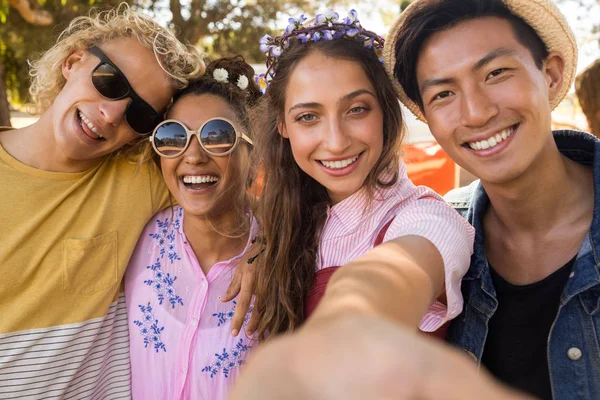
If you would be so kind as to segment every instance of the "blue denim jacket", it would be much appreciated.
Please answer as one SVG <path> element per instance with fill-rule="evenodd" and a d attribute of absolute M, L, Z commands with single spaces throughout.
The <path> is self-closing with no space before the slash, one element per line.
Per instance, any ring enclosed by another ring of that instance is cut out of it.
<path fill-rule="evenodd" d="M 600 203 L 600 140 L 586 133 L 573 131 L 555 131 L 554 138 L 561 153 L 579 163 L 593 166 L 595 205 L 591 227 L 579 251 L 570 277 L 561 295 L 559 309 L 547 339 L 548 362 L 553 396 L 554 400 L 581 399 L 600 399 Z M 464 350 L 480 364 L 488 332 L 488 324 L 498 305 L 484 246 L 482 219 L 490 200 L 478 180 L 468 186 L 455 190 L 446 195 L 446 200 L 473 225 L 476 230 L 474 249 L 470 267 L 462 282 L 462 292 L 465 304 L 463 312 L 451 323 L 446 341 Z"/>

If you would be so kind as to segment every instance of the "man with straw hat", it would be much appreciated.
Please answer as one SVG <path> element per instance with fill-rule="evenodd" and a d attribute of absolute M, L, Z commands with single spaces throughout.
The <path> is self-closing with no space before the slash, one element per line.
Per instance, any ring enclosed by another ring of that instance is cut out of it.
<path fill-rule="evenodd" d="M 600 397 L 600 260 L 596 249 L 600 243 L 600 198 L 600 142 L 591 135 L 578 131 L 551 131 L 551 111 L 564 97 L 573 81 L 576 69 L 577 49 L 574 36 L 564 17 L 550 0 L 417 0 L 402 13 L 388 35 L 383 61 L 402 102 L 421 120 L 427 122 L 435 138 L 454 161 L 481 179 L 468 186 L 449 193 L 446 198 L 477 230 L 471 268 L 463 280 L 464 311 L 450 325 L 447 340 L 464 351 L 503 382 L 543 399 L 590 399 Z"/>

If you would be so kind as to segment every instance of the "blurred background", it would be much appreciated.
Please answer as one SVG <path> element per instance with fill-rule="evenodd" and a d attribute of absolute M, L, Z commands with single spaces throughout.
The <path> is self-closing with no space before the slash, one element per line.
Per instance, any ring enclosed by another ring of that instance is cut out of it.
<path fill-rule="evenodd" d="M 410 4 L 412 0 L 362 0 L 359 5 L 356 1 L 262 0 L 129 0 L 131 7 L 146 13 L 174 31 L 180 39 L 201 49 L 211 58 L 229 55 L 240 54 L 255 66 L 257 73 L 264 72 L 263 56 L 258 49 L 259 39 L 266 33 L 276 35 L 286 27 L 288 18 L 305 14 L 310 17 L 331 7 L 343 15 L 350 9 L 356 9 L 363 26 L 384 36 L 398 14 Z M 28 60 L 36 57 L 52 46 L 60 32 L 76 16 L 88 14 L 91 8 L 105 9 L 119 4 L 122 0 L 0 0 L 0 126 L 22 127 L 32 123 L 36 118 L 28 96 Z M 567 17 L 576 34 L 579 46 L 578 76 L 576 82 L 565 99 L 553 113 L 553 125 L 555 129 L 575 129 L 589 131 L 600 137 L 600 0 L 553 0 Z M 408 134 L 404 147 L 409 176 L 418 184 L 425 184 L 443 194 L 451 188 L 469 183 L 474 177 L 454 165 L 435 142 L 426 125 L 416 120 L 408 111 L 404 110 Z"/>

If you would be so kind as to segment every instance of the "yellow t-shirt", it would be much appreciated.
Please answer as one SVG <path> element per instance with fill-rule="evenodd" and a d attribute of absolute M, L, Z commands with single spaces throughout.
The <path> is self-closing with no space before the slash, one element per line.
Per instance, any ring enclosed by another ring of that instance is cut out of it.
<path fill-rule="evenodd" d="M 158 169 L 152 164 L 136 165 L 122 158 L 109 156 L 89 170 L 77 173 L 61 173 L 38 170 L 16 160 L 0 146 L 0 179 L 2 183 L 0 198 L 0 376 L 10 380 L 10 385 L 0 385 L 0 399 L 22 396 L 29 398 L 58 398 L 96 393 L 123 385 L 116 394 L 126 394 L 129 390 L 129 374 L 127 324 L 122 291 L 122 277 L 139 236 L 150 217 L 168 204 L 168 192 Z M 106 375 L 110 370 L 122 370 L 119 374 Z"/>

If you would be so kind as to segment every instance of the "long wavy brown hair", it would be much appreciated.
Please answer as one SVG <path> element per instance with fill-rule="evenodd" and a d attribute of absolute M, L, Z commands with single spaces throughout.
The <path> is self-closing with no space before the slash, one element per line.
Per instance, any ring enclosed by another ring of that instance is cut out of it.
<path fill-rule="evenodd" d="M 304 43 L 294 42 L 279 58 L 274 77 L 265 95 L 253 113 L 254 130 L 256 137 L 254 152 L 254 165 L 260 165 L 258 175 L 264 179 L 261 197 L 255 208 L 255 214 L 260 224 L 265 245 L 264 251 L 256 260 L 256 300 L 254 310 L 260 320 L 257 329 L 260 340 L 293 330 L 304 321 L 304 301 L 314 279 L 319 241 L 330 201 L 325 188 L 299 168 L 294 159 L 289 141 L 278 133 L 278 124 L 284 122 L 284 106 L 288 81 L 298 63 L 313 52 L 320 52 L 331 58 L 347 60 L 359 63 L 375 89 L 377 99 L 383 111 L 383 152 L 364 183 L 372 197 L 376 189 L 394 185 L 398 178 L 400 147 L 404 132 L 400 107 L 384 69 L 373 49 L 365 48 L 362 42 L 348 39 Z"/>

